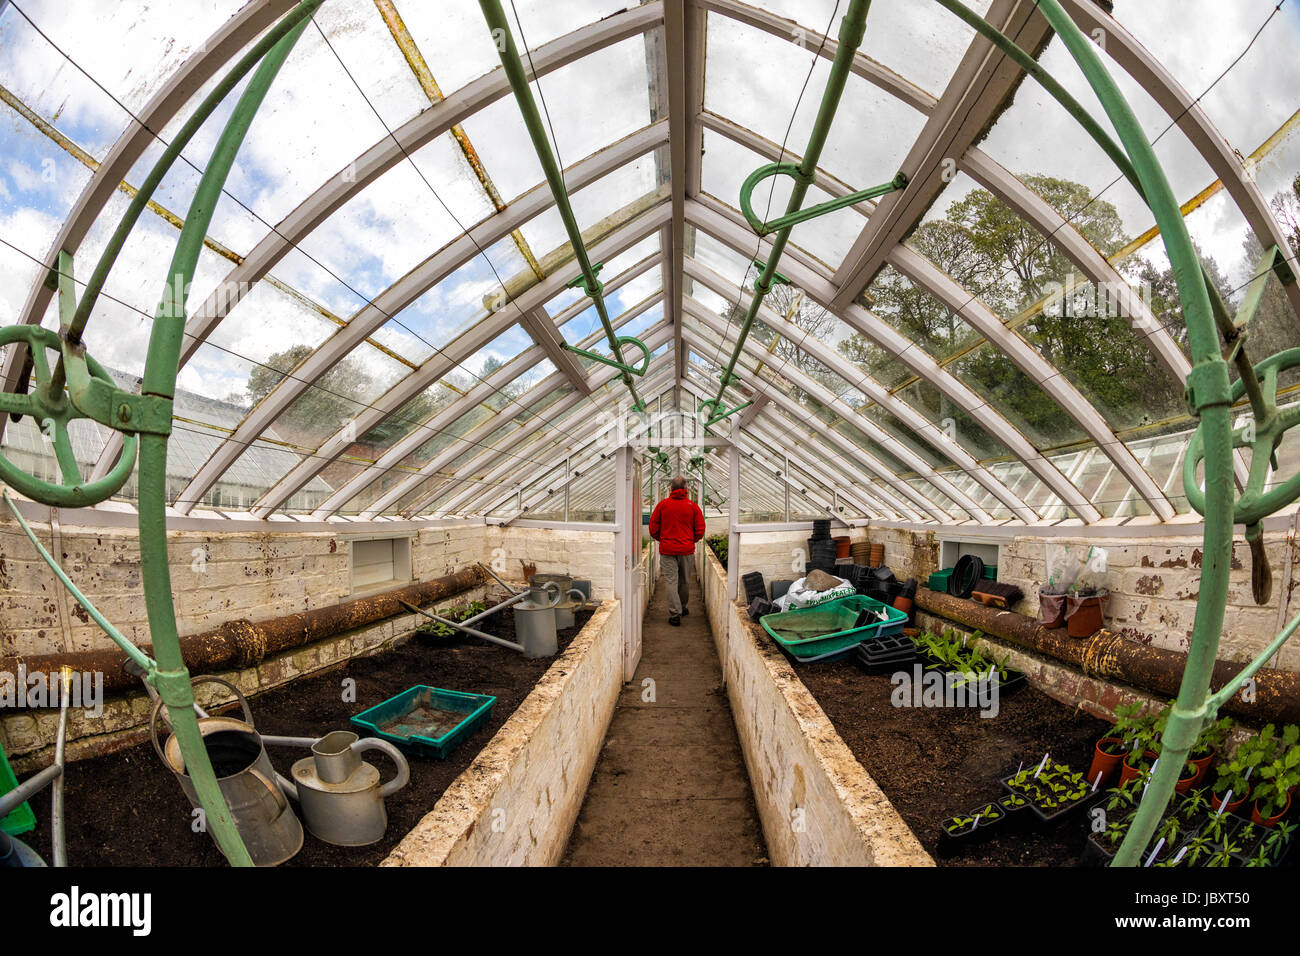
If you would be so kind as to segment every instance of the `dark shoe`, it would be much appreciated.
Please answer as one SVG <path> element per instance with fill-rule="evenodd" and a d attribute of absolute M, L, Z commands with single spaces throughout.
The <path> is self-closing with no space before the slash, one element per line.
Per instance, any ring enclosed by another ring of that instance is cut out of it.
<path fill-rule="evenodd" d="M 679 616 L 674 615 L 669 617 L 668 622 L 671 626 L 680 626 L 681 621 Z"/>
<path fill-rule="evenodd" d="M 689 609 L 684 607 L 682 611 L 682 616 L 689 616 Z"/>

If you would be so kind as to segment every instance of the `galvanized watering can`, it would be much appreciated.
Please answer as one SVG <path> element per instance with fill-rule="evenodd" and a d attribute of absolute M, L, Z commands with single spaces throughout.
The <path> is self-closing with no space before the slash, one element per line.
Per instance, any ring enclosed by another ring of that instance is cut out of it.
<path fill-rule="evenodd" d="M 377 738 L 358 739 L 358 735 L 349 731 L 334 731 L 317 740 L 312 747 L 312 756 L 298 760 L 292 767 L 290 793 L 298 801 L 308 830 L 320 840 L 339 846 L 364 846 L 381 840 L 386 830 L 388 821 L 384 800 L 404 787 L 409 781 L 409 766 L 404 756 L 392 744 Z M 390 757 L 397 766 L 397 775 L 381 786 L 379 769 L 361 760 L 360 754 L 368 750 L 378 750 Z"/>
<path fill-rule="evenodd" d="M 564 596 L 554 583 L 539 583 L 531 583 L 522 600 L 515 604 L 513 609 L 516 637 L 525 657 L 530 658 L 553 656 L 558 652 L 556 609 Z"/>
<path fill-rule="evenodd" d="M 565 596 L 554 582 L 532 584 L 525 590 L 514 594 L 504 601 L 462 622 L 457 622 L 437 615 L 404 601 L 398 600 L 408 611 L 418 614 L 457 630 L 521 653 L 527 658 L 554 656 L 558 651 L 556 608 Z M 513 608 L 517 641 L 510 641 L 482 632 L 469 625 L 509 607 Z M 585 602 L 585 596 L 575 589 L 570 592 L 569 597 L 576 595 Z"/>
<path fill-rule="evenodd" d="M 556 629 L 564 629 L 574 627 L 576 623 L 576 611 L 585 606 L 588 595 L 579 588 L 575 588 L 575 580 L 570 575 L 544 573 L 546 574 L 534 574 L 530 581 L 530 586 L 534 588 L 544 588 L 552 584 L 560 589 L 561 596 L 555 607 Z"/>
<path fill-rule="evenodd" d="M 301 849 L 304 839 L 302 826 L 289 804 L 254 725 L 251 710 L 245 697 L 235 686 L 220 678 L 205 675 L 194 678 L 193 684 L 207 682 L 221 684 L 234 694 L 242 708 L 244 719 L 206 716 L 198 721 L 203 740 L 227 806 L 254 864 L 258 866 L 275 866 L 291 858 Z M 158 740 L 158 721 L 162 704 L 160 699 L 154 705 L 150 720 L 150 735 L 155 749 L 166 765 L 174 774 L 194 808 L 201 808 L 193 783 L 188 775 L 176 736 L 169 736 L 164 747 Z"/>

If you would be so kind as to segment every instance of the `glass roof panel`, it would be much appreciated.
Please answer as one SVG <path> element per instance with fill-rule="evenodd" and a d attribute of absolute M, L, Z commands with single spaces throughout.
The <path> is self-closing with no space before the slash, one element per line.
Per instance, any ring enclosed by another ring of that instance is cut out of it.
<path fill-rule="evenodd" d="M 628 391 L 589 358 L 576 364 L 606 382 L 585 398 L 520 324 L 523 293 L 576 275 L 574 252 L 555 209 L 546 209 L 462 261 L 364 336 L 346 331 L 369 304 L 450 248 L 469 248 L 463 230 L 550 194 L 513 95 L 486 101 L 474 93 L 475 111 L 356 191 L 328 193 L 312 229 L 271 262 L 179 371 L 167 485 L 174 498 L 222 445 L 235 461 L 191 504 L 228 513 L 245 509 L 401 382 L 421 374 L 422 391 L 343 447 L 276 507 L 291 513 L 516 513 L 557 514 L 555 477 L 569 457 L 585 472 L 568 485 L 569 516 L 606 520 L 612 508 L 612 464 L 602 455 L 601 414 L 628 408 Z M 1086 311 L 1104 302 L 1059 245 L 1016 210 L 1019 186 L 995 200 L 967 161 L 905 239 L 1000 320 L 993 342 L 894 267 L 879 271 L 845 322 L 795 286 L 776 286 L 765 305 L 801 331 L 786 341 L 769 313 L 754 326 L 730 398 L 775 397 L 752 422 L 740 504 L 753 521 L 820 512 L 841 488 L 840 505 L 895 517 L 967 519 L 967 497 L 999 519 L 1011 513 L 945 445 L 911 432 L 909 413 L 861 381 L 858 368 L 955 441 L 1048 522 L 1070 517 L 1041 480 L 925 376 L 932 359 L 1023 435 L 1109 519 L 1148 517 L 1151 509 L 1081 422 L 1097 413 L 1181 511 L 1187 509 L 1178 468 L 1191 426 L 1177 369 L 1188 338 L 1164 249 L 1145 205 L 1076 122 L 1029 80 L 992 120 L 978 147 L 1064 216 L 1149 301 L 1172 359 L 1161 361 L 1127 315 Z M 743 232 L 718 241 L 686 222 L 683 248 L 667 248 L 670 177 L 698 171 L 700 199 L 736 210 L 742 180 L 774 151 L 803 151 L 831 62 L 815 52 L 835 3 L 754 0 L 761 9 L 795 22 L 773 34 L 711 11 L 705 14 L 702 154 L 675 170 L 662 143 L 571 195 L 588 245 L 659 203 L 652 231 L 603 265 L 610 314 L 621 335 L 661 336 L 642 395 L 660 415 L 679 397 L 666 323 L 679 312 L 688 347 L 686 414 L 713 392 L 751 298 L 755 266 Z M 473 0 L 331 0 L 303 35 L 248 133 L 209 228 L 187 304 L 192 313 L 244 257 L 328 181 L 347 183 L 361 152 L 498 66 L 497 52 Z M 25 9 L 68 55 L 43 40 L 11 3 L 0 12 L 0 243 L 0 324 L 22 314 L 47 252 L 95 168 L 129 122 L 243 1 L 197 0 L 184 9 L 122 2 L 110 10 L 26 0 Z M 1125 0 L 1115 13 L 1199 100 L 1300 248 L 1300 145 L 1290 50 L 1300 38 L 1300 14 L 1289 5 L 1247 0 L 1229 9 L 1193 0 L 1179 29 Z M 581 56 L 562 39 L 564 65 L 533 82 L 548 133 L 569 171 L 669 114 L 665 31 L 659 27 Z M 86 334 L 87 346 L 124 388 L 137 389 L 161 284 L 202 169 L 236 103 L 228 97 L 167 176 L 123 250 Z M 1112 71 L 1160 156 L 1211 278 L 1234 312 L 1242 302 L 1263 248 L 1193 142 L 1122 69 Z M 929 121 L 924 113 L 857 75 L 851 76 L 806 204 L 891 179 Z M 974 34 L 936 4 L 875 0 L 861 53 L 940 98 Z M 835 271 L 869 219 L 853 208 L 795 227 L 790 240 L 821 301 L 834 297 Z M 530 50 L 625 10 L 623 0 L 519 1 L 516 41 Z M 83 280 L 165 143 L 154 138 L 118 189 L 82 215 L 75 271 Z M 1300 345 L 1300 322 L 1277 276 L 1269 276 L 1248 332 L 1253 357 Z M 578 289 L 563 289 L 532 315 L 552 318 L 564 342 L 608 351 L 593 308 Z M 308 355 L 355 337 L 330 370 L 290 403 L 273 391 Z M 29 421 L 6 428 L 4 446 L 43 474 L 54 461 Z M 1041 62 L 1092 111 L 1102 113 L 1084 77 L 1055 40 Z M 74 429 L 75 454 L 87 469 L 100 457 L 108 431 L 84 422 Z M 246 445 L 225 444 L 261 402 L 278 416 Z M 726 455 L 701 452 L 696 469 L 716 480 L 715 507 L 726 493 Z M 792 183 L 780 177 L 754 195 L 760 211 L 782 212 Z M 1068 416 L 1051 397 L 1068 383 L 1092 406 Z M 1010 335 L 1037 351 L 1026 373 L 1005 355 Z M 173 138 L 213 77 L 160 130 Z M 666 255 L 694 258 L 681 290 Z M 439 380 L 427 372 L 444 349 L 459 358 Z M 1284 402 L 1300 397 L 1300 370 L 1282 381 Z M 1284 473 L 1300 442 L 1289 437 L 1280 450 Z M 497 392 L 464 398 L 489 375 Z M 842 481 L 821 474 L 821 463 L 838 463 Z M 35 318 L 57 328 L 55 304 Z M 667 308 L 667 294 L 685 296 L 682 310 Z M 790 492 L 784 472 L 808 491 Z"/>
<path fill-rule="evenodd" d="M 799 154 L 807 143 L 831 62 L 820 57 L 812 64 L 814 45 L 804 48 L 793 42 L 712 13 L 708 15 L 705 73 L 705 108 Z M 925 116 L 857 75 L 849 76 L 836 120 L 829 134 L 820 165 L 845 182 L 872 185 L 892 179 L 923 126 Z M 887 136 L 862 136 L 863 129 L 890 130 Z M 767 187 L 755 190 L 755 205 L 766 201 Z M 811 64 L 812 69 L 805 93 L 799 96 Z M 762 70 L 754 70 L 754 63 L 764 64 Z"/>

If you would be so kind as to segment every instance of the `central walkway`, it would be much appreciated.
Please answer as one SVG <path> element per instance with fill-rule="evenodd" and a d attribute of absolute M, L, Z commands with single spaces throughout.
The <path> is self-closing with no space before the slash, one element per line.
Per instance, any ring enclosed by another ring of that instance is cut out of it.
<path fill-rule="evenodd" d="M 643 656 L 634 678 L 622 691 L 564 860 L 564 865 L 583 866 L 746 866 L 767 864 L 766 851 L 757 814 L 693 569 L 689 612 L 679 628 L 668 625 L 665 589 L 661 579 L 646 615 L 643 632 Z"/>

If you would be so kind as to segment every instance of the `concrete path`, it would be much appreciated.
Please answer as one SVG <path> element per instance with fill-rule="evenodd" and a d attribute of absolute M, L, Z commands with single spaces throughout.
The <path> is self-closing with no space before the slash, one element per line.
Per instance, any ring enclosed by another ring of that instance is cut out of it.
<path fill-rule="evenodd" d="M 692 570 L 689 612 L 679 628 L 668 625 L 665 589 L 661 579 L 644 621 L 642 659 L 633 680 L 623 688 L 563 863 L 572 866 L 748 866 L 768 863 L 761 830 L 696 580 Z"/>

